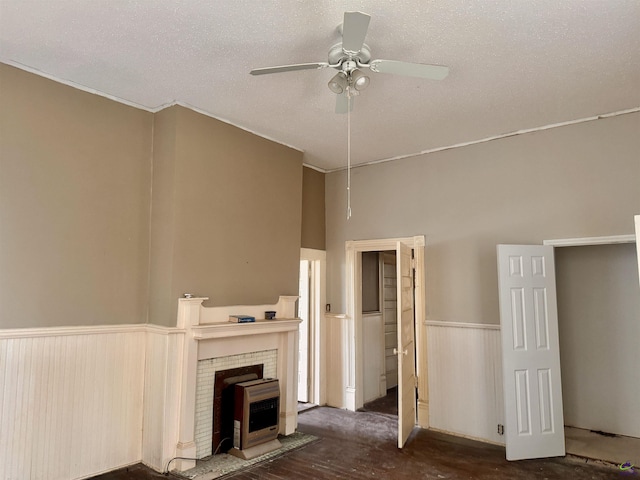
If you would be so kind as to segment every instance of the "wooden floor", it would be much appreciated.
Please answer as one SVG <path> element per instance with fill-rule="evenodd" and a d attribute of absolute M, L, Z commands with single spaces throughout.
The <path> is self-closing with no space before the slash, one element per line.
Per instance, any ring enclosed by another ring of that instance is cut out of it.
<path fill-rule="evenodd" d="M 582 463 L 562 458 L 511 462 L 505 460 L 504 448 L 416 428 L 404 449 L 397 449 L 397 416 L 368 412 L 352 412 L 324 407 L 320 407 L 303 413 L 299 416 L 299 430 L 320 437 L 320 441 L 302 448 L 272 462 L 261 464 L 226 478 L 237 480 L 279 479 L 294 478 L 323 479 L 499 479 L 590 479 L 595 480 L 616 478 L 620 472 L 613 467 Z"/>
<path fill-rule="evenodd" d="M 420 429 L 415 429 L 406 446 L 401 450 L 396 447 L 397 417 L 386 413 L 364 412 L 352 412 L 326 407 L 318 407 L 299 414 L 299 430 L 319 437 L 318 441 L 270 461 L 255 466 L 249 469 L 224 477 L 225 480 L 332 479 L 499 479 L 589 479 L 594 480 L 618 478 L 622 473 L 614 467 L 561 458 L 506 462 L 504 448 Z M 143 480 L 168 477 L 142 476 L 141 472 L 125 472 L 122 476 L 116 472 L 95 478 L 102 480 Z"/>
<path fill-rule="evenodd" d="M 386 396 L 384 396 L 364 404 L 364 406 L 358 411 L 371 412 L 384 413 L 397 416 L 398 414 L 398 397 L 397 386 L 387 390 Z"/>

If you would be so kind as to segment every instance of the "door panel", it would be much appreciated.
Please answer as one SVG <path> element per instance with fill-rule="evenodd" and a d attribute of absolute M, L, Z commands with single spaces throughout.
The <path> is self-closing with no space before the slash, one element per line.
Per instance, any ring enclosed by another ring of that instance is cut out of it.
<path fill-rule="evenodd" d="M 415 351 L 414 338 L 413 278 L 411 255 L 411 249 L 398 241 L 397 246 L 397 289 L 398 345 L 397 351 L 398 365 L 398 447 L 402 448 L 405 444 L 415 425 L 416 419 Z"/>
<path fill-rule="evenodd" d="M 561 456 L 565 455 L 564 428 L 562 405 L 558 328 L 555 286 L 555 270 L 552 246 L 498 245 L 498 266 L 505 405 L 506 456 L 508 460 Z"/>

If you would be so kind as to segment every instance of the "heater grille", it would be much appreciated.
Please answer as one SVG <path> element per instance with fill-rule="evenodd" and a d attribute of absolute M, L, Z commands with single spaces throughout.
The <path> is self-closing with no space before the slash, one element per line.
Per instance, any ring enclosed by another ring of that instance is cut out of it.
<path fill-rule="evenodd" d="M 273 398 L 255 402 L 250 404 L 249 425 L 249 433 L 276 425 L 277 425 L 278 416 L 279 398 Z"/>

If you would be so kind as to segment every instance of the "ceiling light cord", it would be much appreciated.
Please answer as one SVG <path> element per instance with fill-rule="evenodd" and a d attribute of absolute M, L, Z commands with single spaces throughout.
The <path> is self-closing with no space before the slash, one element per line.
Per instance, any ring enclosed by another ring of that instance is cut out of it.
<path fill-rule="evenodd" d="M 347 124 L 348 122 L 347 129 L 348 136 L 347 141 L 347 220 L 351 219 L 351 100 L 351 88 L 347 88 Z"/>

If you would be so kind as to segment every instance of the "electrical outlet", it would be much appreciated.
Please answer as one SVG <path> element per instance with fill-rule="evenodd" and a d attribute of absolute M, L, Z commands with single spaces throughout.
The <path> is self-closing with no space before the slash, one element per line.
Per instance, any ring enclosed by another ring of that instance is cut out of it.
<path fill-rule="evenodd" d="M 497 433 L 500 435 L 504 435 L 504 425 L 502 424 L 498 424 L 497 427 Z"/>
<path fill-rule="evenodd" d="M 329 313 L 331 310 L 331 306 L 330 304 L 326 304 L 325 308 L 325 312 Z"/>

